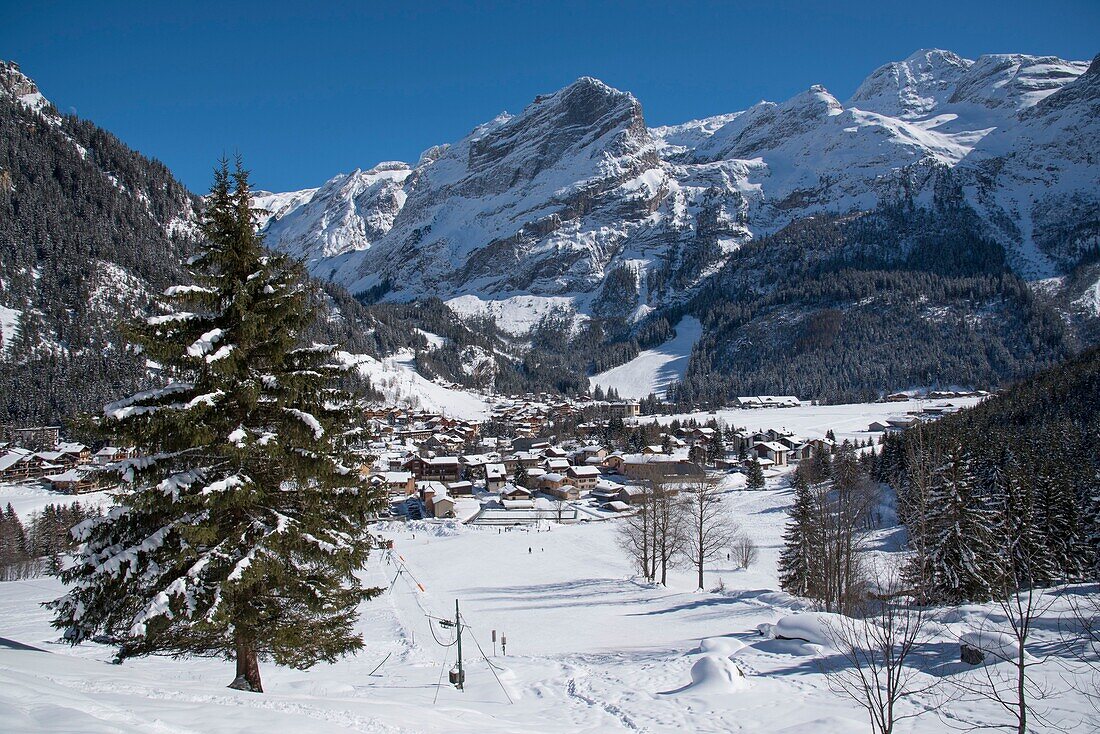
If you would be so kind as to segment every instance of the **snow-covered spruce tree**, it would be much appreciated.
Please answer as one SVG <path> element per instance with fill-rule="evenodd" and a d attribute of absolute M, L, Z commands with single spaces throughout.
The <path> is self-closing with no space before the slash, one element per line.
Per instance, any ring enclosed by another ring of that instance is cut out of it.
<path fill-rule="evenodd" d="M 761 464 L 759 463 L 758 459 L 753 458 L 748 467 L 747 473 L 746 488 L 756 490 L 763 489 L 766 483 Z"/>
<path fill-rule="evenodd" d="M 972 459 L 961 445 L 954 445 L 944 452 L 943 464 L 935 473 L 930 494 L 934 515 L 931 519 L 927 577 L 929 598 L 951 604 L 989 600 L 992 592 L 1001 582 L 1002 571 L 996 542 L 993 536 L 998 524 L 998 517 L 977 487 Z"/>
<path fill-rule="evenodd" d="M 822 572 L 820 554 L 822 530 L 819 526 L 816 493 L 800 467 L 794 474 L 793 485 L 795 492 L 794 502 L 789 512 L 790 519 L 783 536 L 784 546 L 778 561 L 778 570 L 781 588 L 791 594 L 803 597 L 817 596 Z"/>
<path fill-rule="evenodd" d="M 342 436 L 350 422 L 351 397 L 331 387 L 340 370 L 331 347 L 300 344 L 300 334 L 313 318 L 309 292 L 300 265 L 264 250 L 253 226 L 247 175 L 239 166 L 232 176 L 222 162 L 201 222 L 205 246 L 189 263 L 194 283 L 168 288 L 161 302 L 164 312 L 134 326 L 135 338 L 162 373 L 166 384 L 105 406 L 102 427 L 119 444 L 136 446 L 141 455 L 123 465 L 123 478 L 129 489 L 109 513 L 76 528 L 84 550 L 61 576 L 71 590 L 50 604 L 57 614 L 53 623 L 73 645 L 102 633 L 119 644 L 119 659 L 155 653 L 222 656 L 237 661 L 232 688 L 260 692 L 259 658 L 302 669 L 355 651 L 363 642 L 355 630 L 357 604 L 379 591 L 363 587 L 354 573 L 364 565 L 369 549 L 364 520 L 377 508 L 378 496 L 341 463 Z"/>

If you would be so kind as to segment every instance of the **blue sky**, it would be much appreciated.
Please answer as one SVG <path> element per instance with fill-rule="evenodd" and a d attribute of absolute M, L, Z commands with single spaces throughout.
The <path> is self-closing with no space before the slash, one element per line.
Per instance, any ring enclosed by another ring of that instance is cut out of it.
<path fill-rule="evenodd" d="M 0 58 L 17 60 L 61 109 L 79 114 L 114 132 L 132 147 L 167 163 L 192 190 L 206 191 L 213 162 L 224 152 L 242 152 L 258 186 L 283 191 L 316 185 L 339 172 L 394 159 L 413 161 L 430 145 L 452 141 L 503 110 L 518 112 L 537 94 L 553 91 L 582 75 L 593 75 L 640 98 L 649 125 L 669 124 L 743 108 L 761 99 L 782 100 L 818 82 L 843 101 L 874 68 L 923 47 L 947 48 L 972 58 L 983 53 L 1020 52 L 1086 60 L 1100 51 L 1100 0 L 977 3 L 964 1 L 757 2 L 430 2 L 372 3 L 242 2 L 15 2 L 0 0 Z"/>

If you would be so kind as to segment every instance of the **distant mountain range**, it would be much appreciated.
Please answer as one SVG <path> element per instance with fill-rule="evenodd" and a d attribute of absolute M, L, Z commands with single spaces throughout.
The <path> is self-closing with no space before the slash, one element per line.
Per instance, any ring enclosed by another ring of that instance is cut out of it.
<path fill-rule="evenodd" d="M 530 311 L 565 306 L 584 316 L 619 316 L 635 321 L 664 306 L 681 301 L 747 243 L 817 214 L 853 214 L 900 202 L 929 208 L 938 190 L 953 186 L 981 223 L 978 234 L 1002 246 L 1011 270 L 1031 282 L 1068 275 L 1100 244 L 1100 64 L 1015 54 L 966 59 L 948 51 L 924 50 L 875 70 L 843 104 L 818 85 L 782 103 L 761 102 L 746 110 L 673 126 L 647 128 L 639 100 L 587 76 L 554 93 L 538 97 L 518 115 L 500 114 L 457 142 L 428 149 L 415 164 L 391 162 L 337 176 L 317 189 L 257 197 L 269 245 L 303 256 L 312 271 L 370 299 L 409 300 L 437 294 L 461 313 L 490 313 L 518 331 L 531 322 Z"/>
<path fill-rule="evenodd" d="M 586 390 L 589 375 L 613 368 L 675 337 L 675 325 L 693 316 L 691 356 L 668 395 L 683 403 L 719 403 L 736 394 L 775 393 L 842 401 L 918 385 L 996 385 L 1061 361 L 1100 337 L 1100 63 L 1018 55 L 984 56 L 975 61 L 933 49 L 877 69 L 844 104 L 817 85 L 787 101 L 672 126 L 649 128 L 636 98 L 588 77 L 534 101 L 518 115 L 500 114 L 457 142 L 430 148 L 414 163 L 388 162 L 337 176 L 314 190 L 256 194 L 257 220 L 268 245 L 299 256 L 326 286 L 327 318 L 319 332 L 374 360 L 372 387 L 420 384 L 411 376 L 384 373 L 382 359 L 432 379 L 506 390 Z M 120 320 L 146 309 L 149 295 L 177 276 L 194 234 L 192 219 L 203 203 L 158 162 L 136 153 L 90 122 L 59 113 L 14 63 L 0 65 L 0 419 L 56 421 L 141 383 L 146 368 L 117 331 Z"/>

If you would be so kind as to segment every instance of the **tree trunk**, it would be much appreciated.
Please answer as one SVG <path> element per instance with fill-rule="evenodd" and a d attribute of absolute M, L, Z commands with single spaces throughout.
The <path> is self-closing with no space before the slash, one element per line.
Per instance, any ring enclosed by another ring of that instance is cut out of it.
<path fill-rule="evenodd" d="M 236 649 L 236 677 L 228 687 L 232 689 L 258 693 L 263 692 L 255 648 L 250 640 L 238 630 L 235 637 Z"/>
<path fill-rule="evenodd" d="M 704 590 L 704 566 L 703 559 L 699 557 L 697 566 L 698 578 L 698 590 Z"/>

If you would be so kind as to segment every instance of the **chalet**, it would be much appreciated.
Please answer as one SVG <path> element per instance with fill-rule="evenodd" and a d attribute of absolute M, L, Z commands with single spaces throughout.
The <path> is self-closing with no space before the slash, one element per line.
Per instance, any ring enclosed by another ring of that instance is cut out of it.
<path fill-rule="evenodd" d="M 778 442 L 771 441 L 757 443 L 753 448 L 753 452 L 756 457 L 761 460 L 769 460 L 773 465 L 780 466 L 786 466 L 788 462 L 788 454 L 790 449 L 786 446 Z"/>
<path fill-rule="evenodd" d="M 532 497 L 532 492 L 528 489 L 511 485 L 507 485 L 501 490 L 500 495 L 501 500 L 530 500 Z"/>
<path fill-rule="evenodd" d="M 626 476 L 633 479 L 658 482 L 679 481 L 683 482 L 698 481 L 705 478 L 705 472 L 699 465 L 689 462 L 662 456 L 654 456 L 634 455 L 626 458 L 623 464 L 622 473 Z"/>
<path fill-rule="evenodd" d="M 426 440 L 432 436 L 435 432 L 430 428 L 414 428 L 410 429 L 401 430 L 396 433 L 398 440 L 405 442 L 410 442 L 417 444 Z"/>
<path fill-rule="evenodd" d="M 51 474 L 44 477 L 45 481 L 49 483 L 53 490 L 70 494 L 79 494 L 99 490 L 99 482 L 93 472 L 72 468 L 60 474 Z"/>
<path fill-rule="evenodd" d="M 868 426 L 867 431 L 873 433 L 879 433 L 886 432 L 889 427 L 886 423 L 875 421 Z"/>
<path fill-rule="evenodd" d="M 493 458 L 486 454 L 467 454 L 458 458 L 462 465 L 465 476 L 470 477 L 484 477 L 485 466 L 493 462 Z"/>
<path fill-rule="evenodd" d="M 451 456 L 444 456 L 440 457 L 434 457 L 427 459 L 423 467 L 423 479 L 445 482 L 451 482 L 458 481 L 461 477 L 461 465 L 457 457 Z"/>
<path fill-rule="evenodd" d="M 548 472 L 566 472 L 570 466 L 569 461 L 564 458 L 547 458 L 542 465 Z"/>
<path fill-rule="evenodd" d="M 601 461 L 608 455 L 608 451 L 604 446 L 597 444 L 593 444 L 581 448 L 574 456 L 575 463 L 582 464 L 588 463 L 592 458 Z"/>
<path fill-rule="evenodd" d="M 505 465 L 501 463 L 490 463 L 485 466 L 484 475 L 485 473 L 485 486 L 487 491 L 492 492 L 498 491 L 503 487 L 506 482 L 507 476 Z"/>
<path fill-rule="evenodd" d="M 540 468 L 534 467 L 527 470 L 528 479 L 525 485 L 529 488 L 538 487 L 541 479 L 547 472 Z"/>
<path fill-rule="evenodd" d="M 403 468 L 412 472 L 420 480 L 446 482 L 458 481 L 461 477 L 461 465 L 458 458 L 453 456 L 434 457 L 428 458 L 414 456 L 406 461 Z"/>
<path fill-rule="evenodd" d="M 547 472 L 539 478 L 537 486 L 541 489 L 545 490 L 550 489 L 555 489 L 564 485 L 568 481 L 564 475 L 556 472 Z"/>
<path fill-rule="evenodd" d="M 90 463 L 92 459 L 92 453 L 90 448 L 83 444 L 71 442 L 63 442 L 58 445 L 58 451 L 68 456 L 73 463 L 80 465 L 84 465 Z"/>
<path fill-rule="evenodd" d="M 563 484 L 556 487 L 548 487 L 543 489 L 544 493 L 556 499 L 564 501 L 577 500 L 580 498 L 580 490 L 576 487 L 570 484 Z"/>
<path fill-rule="evenodd" d="M 797 407 L 801 405 L 801 401 L 796 396 L 772 396 L 763 395 L 759 396 L 747 396 L 737 397 L 734 402 L 738 407 L 751 409 L 785 407 Z"/>
<path fill-rule="evenodd" d="M 887 426 L 886 431 L 889 433 L 895 433 L 900 432 L 914 425 L 920 421 L 915 417 L 906 417 L 904 418 L 896 418 L 886 419 Z"/>
<path fill-rule="evenodd" d="M 658 445 L 648 445 L 642 448 L 642 453 L 648 455 L 663 454 L 665 453 L 662 446 Z"/>
<path fill-rule="evenodd" d="M 811 458 L 816 446 L 811 442 L 807 441 L 792 447 L 788 455 L 788 461 L 799 461 Z"/>
<path fill-rule="evenodd" d="M 454 517 L 455 500 L 451 497 L 447 495 L 432 496 L 431 506 L 427 508 L 434 518 L 447 518 Z"/>
<path fill-rule="evenodd" d="M 131 455 L 131 451 L 127 449 L 108 445 L 103 447 L 93 455 L 93 462 L 98 465 L 106 465 L 129 458 Z"/>
<path fill-rule="evenodd" d="M 600 473 L 599 469 L 593 466 L 573 466 L 568 469 L 566 474 L 570 483 L 575 486 L 578 490 L 585 491 L 594 489 L 600 477 Z"/>
<path fill-rule="evenodd" d="M 406 496 L 416 491 L 415 475 L 409 471 L 387 471 L 385 472 L 378 472 L 370 476 L 373 483 L 380 484 L 389 494 L 400 494 Z"/>
<path fill-rule="evenodd" d="M 622 487 L 615 496 L 615 501 L 623 502 L 628 505 L 634 505 L 641 501 L 650 489 L 641 485 L 628 485 Z"/>
<path fill-rule="evenodd" d="M 518 466 L 522 466 L 528 469 L 538 466 L 542 459 L 540 455 L 536 453 L 528 451 L 518 451 L 504 458 L 503 462 L 507 471 L 514 472 Z"/>
<path fill-rule="evenodd" d="M 9 481 L 20 481 L 32 478 L 38 478 L 61 468 L 44 460 L 41 456 L 23 448 L 13 448 L 0 457 L 0 480 Z"/>
<path fill-rule="evenodd" d="M 77 458 L 75 455 L 66 453 L 61 451 L 49 450 L 51 451 L 41 451 L 35 454 L 47 464 L 58 467 L 67 468 L 74 468 L 77 464 Z"/>
<path fill-rule="evenodd" d="M 473 483 L 469 481 L 459 481 L 446 484 L 448 494 L 452 496 L 473 496 Z"/>
<path fill-rule="evenodd" d="M 550 448 L 550 443 L 544 439 L 530 438 L 518 438 L 513 441 L 512 447 L 514 451 L 519 451 L 540 452 Z"/>

